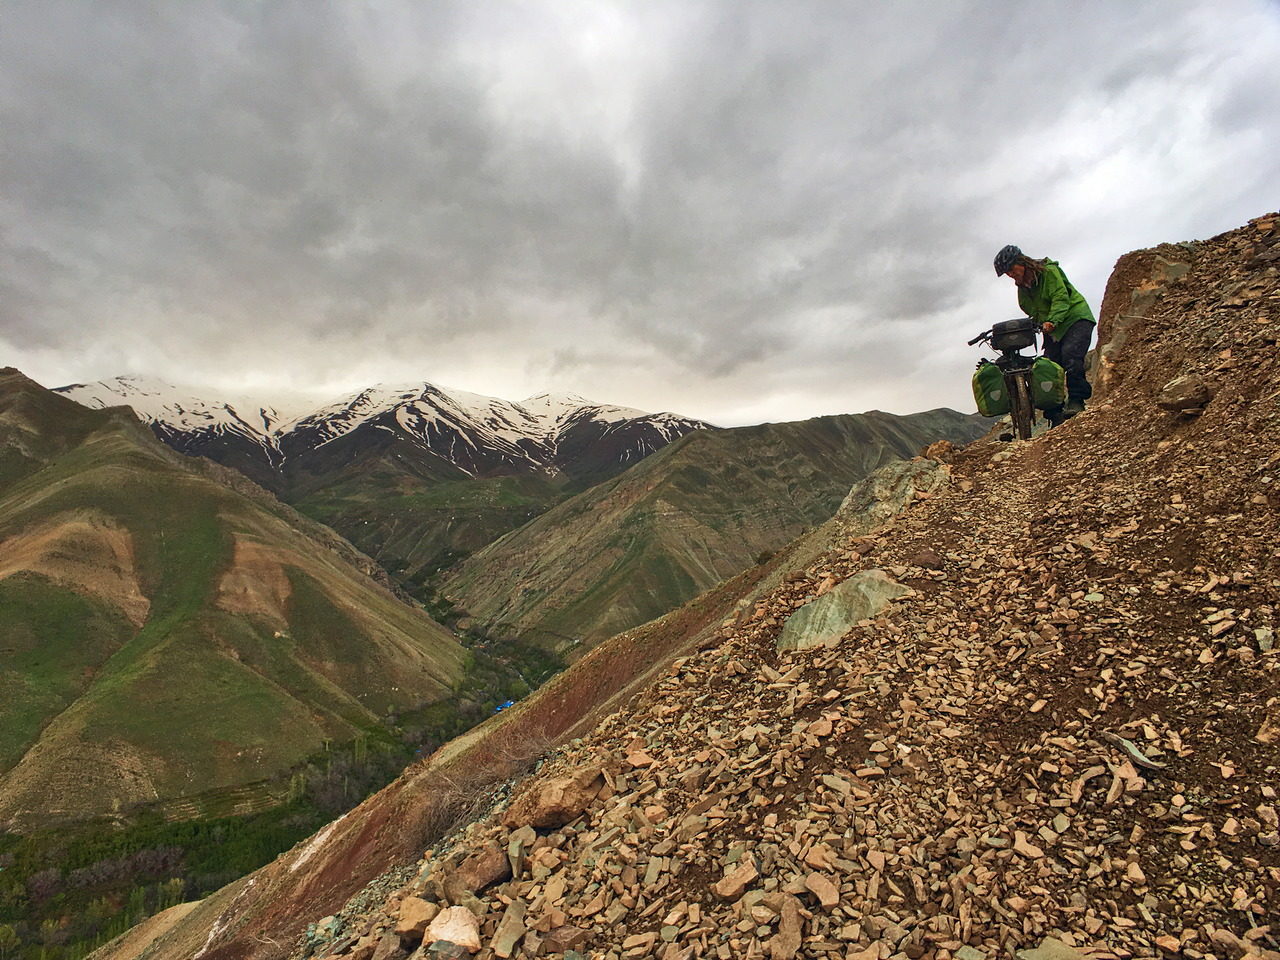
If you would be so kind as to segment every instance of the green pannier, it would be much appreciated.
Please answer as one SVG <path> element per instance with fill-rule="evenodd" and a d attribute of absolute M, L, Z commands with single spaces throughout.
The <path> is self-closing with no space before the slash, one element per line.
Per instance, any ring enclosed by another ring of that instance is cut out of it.
<path fill-rule="evenodd" d="M 1007 414 L 1010 410 L 1010 404 L 1001 369 L 995 364 L 989 361 L 982 361 L 973 374 L 972 383 L 974 397 L 980 414 L 986 417 L 997 417 Z"/>
<path fill-rule="evenodd" d="M 1060 407 L 1065 403 L 1068 396 L 1065 371 L 1063 367 L 1049 358 L 1042 356 L 1035 359 L 1031 373 L 1031 389 L 1033 406 L 1042 411 Z"/>

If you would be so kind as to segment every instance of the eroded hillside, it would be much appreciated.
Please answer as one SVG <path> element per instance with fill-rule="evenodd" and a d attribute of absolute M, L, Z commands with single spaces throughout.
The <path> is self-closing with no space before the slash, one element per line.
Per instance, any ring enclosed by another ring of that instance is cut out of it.
<path fill-rule="evenodd" d="M 1280 657 L 1274 639 L 1280 572 L 1276 552 L 1280 427 L 1275 324 L 1280 314 L 1280 214 L 1208 241 L 1122 257 L 1101 312 L 1104 344 L 1124 320 L 1124 345 L 1106 354 L 1105 389 L 1089 412 L 1035 440 L 1011 446 L 985 442 L 917 464 L 880 484 L 901 494 L 902 512 L 867 530 L 862 500 L 779 558 L 658 621 L 603 644 L 526 704 L 438 756 L 278 862 L 195 907 L 147 947 L 147 957 L 345 956 L 389 960 L 419 949 L 446 956 L 735 957 L 949 958 L 1277 957 L 1280 884 Z M 520 737 L 573 735 L 543 766 L 466 827 L 436 840 L 443 818 L 429 812 L 449 784 L 483 786 L 478 772 Z M 399 858 L 416 840 L 426 853 Z M 136 945 L 103 956 L 138 956 Z"/>
<path fill-rule="evenodd" d="M 415 709 L 451 696 L 469 656 L 447 631 L 368 576 L 372 564 L 330 531 L 320 529 L 263 493 L 242 492 L 213 478 L 212 472 L 165 449 L 124 409 L 90 411 L 39 386 L 13 370 L 0 371 L 0 623 L 4 656 L 0 680 L 0 822 L 26 831 L 65 819 L 124 812 L 130 807 L 270 779 L 330 742 L 381 734 L 390 711 Z"/>

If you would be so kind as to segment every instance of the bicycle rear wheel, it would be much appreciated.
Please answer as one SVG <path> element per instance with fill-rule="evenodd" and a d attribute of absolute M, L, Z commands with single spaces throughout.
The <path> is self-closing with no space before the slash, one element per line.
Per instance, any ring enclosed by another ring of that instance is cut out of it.
<path fill-rule="evenodd" d="M 1015 436 L 1022 440 L 1030 439 L 1032 432 L 1033 408 L 1028 380 L 1029 374 L 1011 374 L 1006 379 L 1010 400 L 1010 409 Z"/>

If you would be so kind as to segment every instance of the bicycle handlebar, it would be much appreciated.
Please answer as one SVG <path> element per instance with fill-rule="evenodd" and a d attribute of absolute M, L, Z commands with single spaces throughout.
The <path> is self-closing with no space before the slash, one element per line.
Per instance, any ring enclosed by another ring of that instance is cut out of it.
<path fill-rule="evenodd" d="M 967 342 L 967 345 L 971 346 L 985 340 L 989 340 L 992 334 L 990 330 L 987 330 Z"/>

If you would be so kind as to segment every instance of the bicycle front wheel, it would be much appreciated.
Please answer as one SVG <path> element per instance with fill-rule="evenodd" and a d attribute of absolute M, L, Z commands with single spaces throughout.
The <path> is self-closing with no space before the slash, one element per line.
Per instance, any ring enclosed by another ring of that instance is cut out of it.
<path fill-rule="evenodd" d="M 1032 432 L 1033 409 L 1029 383 L 1029 374 L 1020 373 L 1009 376 L 1006 383 L 1009 391 L 1011 414 L 1015 436 L 1022 440 L 1030 439 Z"/>

